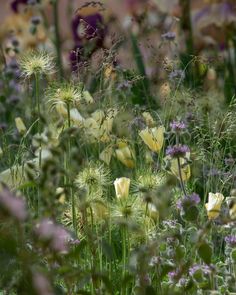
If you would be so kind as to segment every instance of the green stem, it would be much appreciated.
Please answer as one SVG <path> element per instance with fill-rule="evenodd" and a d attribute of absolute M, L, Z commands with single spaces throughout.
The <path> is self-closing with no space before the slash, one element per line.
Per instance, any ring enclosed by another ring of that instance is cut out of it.
<path fill-rule="evenodd" d="M 59 75 L 61 81 L 63 77 L 64 76 L 62 63 L 61 50 L 61 43 L 59 29 L 58 11 L 58 6 L 59 0 L 55 0 L 51 3 L 53 3 L 53 13 L 54 17 L 55 33 L 55 44 L 57 55 L 57 64 L 59 71 Z"/>
<path fill-rule="evenodd" d="M 126 265 L 127 253 L 126 236 L 126 229 L 124 226 L 122 229 L 122 279 L 126 278 L 125 277 L 126 271 Z M 127 290 L 125 285 L 124 287 L 122 283 L 121 289 L 121 293 L 122 295 L 126 295 L 127 294 Z"/>
<path fill-rule="evenodd" d="M 37 111 L 38 127 L 38 134 L 40 137 L 41 133 L 41 112 L 40 103 L 40 99 L 39 82 L 40 84 L 39 74 L 37 73 L 35 73 L 35 99 Z M 40 192 L 40 188 L 38 183 L 37 200 L 37 214 L 39 217 L 40 205 L 40 198 L 41 200 Z M 41 171 L 42 161 L 42 145 L 41 140 L 40 138 L 39 153 L 39 171 Z"/>
<path fill-rule="evenodd" d="M 180 157 L 177 157 L 178 173 L 179 175 L 180 185 L 185 197 L 187 196 L 187 194 L 183 180 L 182 175 L 181 168 Z M 176 144 L 179 145 L 179 137 L 177 133 L 176 136 Z"/>
<path fill-rule="evenodd" d="M 67 184 L 69 188 L 71 202 L 72 214 L 72 221 L 75 234 L 77 235 L 76 213 L 75 202 L 75 198 L 72 187 L 70 185 L 69 177 L 67 177 Z M 71 146 L 70 137 L 68 140 L 67 154 L 66 169 L 67 170 L 71 169 L 70 168 L 70 154 Z M 69 102 L 67 105 L 67 110 L 68 128 L 72 127 L 71 126 L 70 107 L 70 106 Z"/>

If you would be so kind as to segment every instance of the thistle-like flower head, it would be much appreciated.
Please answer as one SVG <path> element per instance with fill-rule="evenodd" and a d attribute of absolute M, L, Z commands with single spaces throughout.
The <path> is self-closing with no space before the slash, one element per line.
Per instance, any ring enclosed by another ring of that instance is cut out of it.
<path fill-rule="evenodd" d="M 54 72 L 54 65 L 52 57 L 47 53 L 43 51 L 31 51 L 26 53 L 21 57 L 21 58 L 19 62 L 23 75 L 28 78 L 34 75 L 47 75 Z"/>
<path fill-rule="evenodd" d="M 50 105 L 51 103 L 52 108 L 57 107 L 55 106 L 59 105 L 78 104 L 80 102 L 82 95 L 82 90 L 80 86 L 76 86 L 74 85 L 75 84 L 63 82 L 65 83 L 55 84 L 50 86 L 47 91 L 47 95 Z"/>
<path fill-rule="evenodd" d="M 80 189 L 85 189 L 87 190 L 89 194 L 96 194 L 96 195 L 100 194 L 100 195 L 104 192 L 106 188 L 110 183 L 110 173 L 109 169 L 100 164 L 89 163 L 77 176 L 75 180 L 75 182 L 76 186 Z"/>

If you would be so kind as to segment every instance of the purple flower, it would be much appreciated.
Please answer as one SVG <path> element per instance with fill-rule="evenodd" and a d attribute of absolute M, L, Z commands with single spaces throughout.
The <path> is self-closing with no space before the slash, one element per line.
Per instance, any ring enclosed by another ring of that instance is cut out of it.
<path fill-rule="evenodd" d="M 51 285 L 47 278 L 44 274 L 38 272 L 33 275 L 33 285 L 38 295 L 54 295 L 54 293 Z"/>
<path fill-rule="evenodd" d="M 201 272 L 206 275 L 210 274 L 212 270 L 211 269 L 208 265 L 204 264 L 205 265 L 196 264 L 192 266 L 189 270 L 189 274 L 192 276 L 194 276 L 195 272 L 199 271 L 203 271 Z"/>
<path fill-rule="evenodd" d="M 171 126 L 172 131 L 177 132 L 184 131 L 182 130 L 186 129 L 186 124 L 182 121 L 174 121 L 170 123 L 170 128 Z"/>
<path fill-rule="evenodd" d="M 71 238 L 71 235 L 62 227 L 54 223 L 52 220 L 48 219 L 43 219 L 36 227 L 36 228 L 35 232 L 39 239 L 40 240 L 49 244 L 49 247 L 54 251 L 60 253 L 67 253 L 68 249 L 68 245 Z"/>
<path fill-rule="evenodd" d="M 194 193 L 190 195 L 185 197 L 184 198 L 177 201 L 177 208 L 181 210 L 182 209 L 186 208 L 187 207 L 195 206 L 200 203 L 201 200 L 198 194 Z"/>
<path fill-rule="evenodd" d="M 169 278 L 172 283 L 174 283 L 178 281 L 179 281 L 179 271 L 177 270 L 176 270 L 169 272 L 168 275 Z"/>
<path fill-rule="evenodd" d="M 22 4 L 26 5 L 28 1 L 29 0 L 15 0 L 11 2 L 11 9 L 16 13 L 18 13 L 18 7 L 21 3 Z"/>
<path fill-rule="evenodd" d="M 189 147 L 185 145 L 176 145 L 172 146 L 169 146 L 166 151 L 166 155 L 169 156 L 171 156 L 173 158 L 185 157 L 186 153 L 190 151 Z"/>
<path fill-rule="evenodd" d="M 236 247 L 236 236 L 234 235 L 229 235 L 225 237 L 225 242 L 231 247 Z"/>
<path fill-rule="evenodd" d="M 72 32 L 73 38 L 75 45 L 73 50 L 70 54 L 70 58 L 72 66 L 72 70 L 77 70 L 78 66 L 77 64 L 83 59 L 85 53 L 84 48 L 89 41 L 90 45 L 92 40 L 92 46 L 89 54 L 91 55 L 96 49 L 102 47 L 106 32 L 106 29 L 104 25 L 104 21 L 102 15 L 99 11 L 84 15 L 82 9 L 73 19 L 71 25 Z"/>
<path fill-rule="evenodd" d="M 175 32 L 168 32 L 161 35 L 161 37 L 165 40 L 167 41 L 171 41 L 175 40 L 176 36 Z"/>
<path fill-rule="evenodd" d="M 6 188 L 4 188 L 0 193 L 0 207 L 9 215 L 19 221 L 23 221 L 26 219 L 27 215 L 26 204 L 24 199 L 17 197 L 13 194 Z"/>

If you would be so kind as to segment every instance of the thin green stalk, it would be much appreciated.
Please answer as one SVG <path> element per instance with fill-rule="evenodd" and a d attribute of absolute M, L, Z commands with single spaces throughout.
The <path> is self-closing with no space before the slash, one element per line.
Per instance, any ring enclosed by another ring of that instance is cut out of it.
<path fill-rule="evenodd" d="M 71 203 L 72 209 L 72 222 L 75 234 L 77 235 L 77 230 L 76 217 L 75 198 L 72 187 L 70 185 L 69 177 L 67 177 L 67 183 L 70 194 Z M 71 146 L 70 137 L 68 140 L 67 154 L 66 169 L 70 169 L 70 156 Z M 71 126 L 70 107 L 70 106 L 69 102 L 67 105 L 67 110 L 68 128 L 72 127 Z"/>
<path fill-rule="evenodd" d="M 185 197 L 187 196 L 187 194 L 183 180 L 182 175 L 181 168 L 180 157 L 177 157 L 178 173 L 179 175 L 180 185 Z M 179 136 L 180 135 L 176 134 L 176 144 L 179 145 Z"/>
<path fill-rule="evenodd" d="M 124 226 L 122 229 L 122 279 L 126 278 L 125 277 L 126 271 L 126 265 L 127 253 L 126 236 L 126 229 Z M 121 293 L 122 295 L 126 295 L 127 294 L 127 290 L 126 285 L 124 287 L 122 283 L 121 289 Z"/>
<path fill-rule="evenodd" d="M 39 88 L 40 88 L 39 82 L 40 84 L 39 74 L 37 73 L 36 72 L 34 77 L 35 79 L 35 99 L 37 111 L 38 123 L 38 131 L 39 137 L 41 134 L 41 122 L 40 118 L 41 116 L 40 99 L 40 92 Z M 38 183 L 37 201 L 37 214 L 39 217 L 40 205 L 40 198 L 41 200 L 40 192 L 40 188 Z M 41 170 L 42 162 L 42 149 L 41 140 L 40 138 L 39 153 L 39 171 Z"/>

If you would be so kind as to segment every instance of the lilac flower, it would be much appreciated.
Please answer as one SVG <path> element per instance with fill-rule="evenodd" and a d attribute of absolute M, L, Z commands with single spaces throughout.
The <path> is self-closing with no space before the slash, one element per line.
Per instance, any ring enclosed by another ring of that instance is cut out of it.
<path fill-rule="evenodd" d="M 186 124 L 182 121 L 174 121 L 170 123 L 170 128 L 171 126 L 172 131 L 177 132 L 178 132 L 182 131 L 186 129 Z"/>
<path fill-rule="evenodd" d="M 236 247 L 236 236 L 234 235 L 229 235 L 225 237 L 225 242 L 231 247 Z"/>
<path fill-rule="evenodd" d="M 69 242 L 70 245 L 75 246 L 79 245 L 81 241 L 78 239 L 70 239 Z"/>
<path fill-rule="evenodd" d="M 188 207 L 194 206 L 200 203 L 200 199 L 201 200 L 198 194 L 194 193 L 190 195 L 185 197 L 184 198 L 177 201 L 177 208 L 181 210 L 182 209 Z"/>
<path fill-rule="evenodd" d="M 46 276 L 41 273 L 38 272 L 33 275 L 33 285 L 38 295 L 54 295 L 54 293 L 51 285 Z"/>
<path fill-rule="evenodd" d="M 198 264 L 194 264 L 189 270 L 189 274 L 192 276 L 194 276 L 194 274 L 198 271 L 202 271 L 203 274 L 207 275 L 211 273 L 212 269 L 210 268 L 211 267 L 205 264 L 203 265 Z"/>
<path fill-rule="evenodd" d="M 39 240 L 49 243 L 49 247 L 54 251 L 60 253 L 67 253 L 68 249 L 68 245 L 71 238 L 70 234 L 62 227 L 58 225 L 55 224 L 52 220 L 48 219 L 43 219 L 36 227 L 35 233 L 38 235 Z"/>
<path fill-rule="evenodd" d="M 169 272 L 168 275 L 169 278 L 172 283 L 176 283 L 174 282 L 179 281 L 179 271 L 177 270 L 176 270 Z"/>
<path fill-rule="evenodd" d="M 26 204 L 24 199 L 20 198 L 17 197 L 13 194 L 6 188 L 4 188 L 0 193 L 0 207 L 8 214 L 12 217 L 19 221 L 23 221 L 27 218 Z"/>
<path fill-rule="evenodd" d="M 176 145 L 172 146 L 169 146 L 166 151 L 166 155 L 169 156 L 173 157 L 171 158 L 185 157 L 186 153 L 190 151 L 189 147 L 185 145 Z"/>
<path fill-rule="evenodd" d="M 161 37 L 165 40 L 167 41 L 171 41 L 175 40 L 176 36 L 175 32 L 168 32 L 161 35 Z"/>

